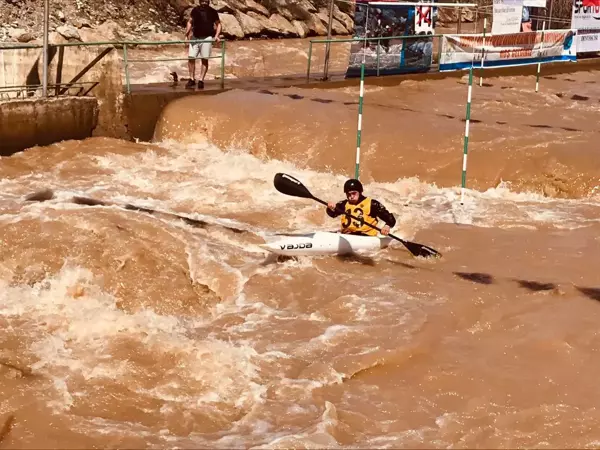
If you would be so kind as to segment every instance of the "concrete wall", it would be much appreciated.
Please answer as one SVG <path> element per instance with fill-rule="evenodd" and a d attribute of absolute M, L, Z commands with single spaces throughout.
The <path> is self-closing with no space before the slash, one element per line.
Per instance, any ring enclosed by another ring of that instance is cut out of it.
<path fill-rule="evenodd" d="M 99 83 L 86 95 L 97 98 L 100 106 L 97 126 L 93 135 L 109 136 L 130 139 L 122 115 L 123 89 L 122 77 L 123 73 L 121 50 L 116 48 L 111 48 L 109 52 L 76 82 Z M 33 99 L 41 97 L 41 87 L 35 89 L 33 86 L 42 84 L 43 73 L 42 69 L 43 53 L 41 48 L 14 49 L 0 48 L 0 87 L 11 86 L 31 86 L 29 93 L 30 97 L 20 97 Z M 50 47 L 49 57 L 48 84 L 69 83 L 104 50 L 109 46 L 71 47 Z M 16 92 L 4 93 L 0 89 L 0 101 L 9 98 L 16 98 Z M 58 43 L 65 41 L 51 34 L 51 42 Z M 75 88 L 71 88 L 67 94 L 78 95 Z M 54 95 L 55 89 L 49 89 L 49 95 Z M 92 84 L 85 84 L 84 89 L 90 88 Z"/>
<path fill-rule="evenodd" d="M 98 99 L 91 97 L 63 97 L 47 99 L 27 100 L 13 100 L 0 103 L 0 156 L 6 156 L 36 145 L 46 145 L 68 139 L 83 139 L 91 136 L 98 122 Z"/>

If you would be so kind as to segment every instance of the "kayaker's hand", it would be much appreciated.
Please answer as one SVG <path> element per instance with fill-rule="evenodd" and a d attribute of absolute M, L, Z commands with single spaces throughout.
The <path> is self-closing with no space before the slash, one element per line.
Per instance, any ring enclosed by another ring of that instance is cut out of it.
<path fill-rule="evenodd" d="M 384 235 L 388 235 L 390 232 L 390 227 L 387 225 L 385 225 L 381 230 L 381 234 Z"/>
<path fill-rule="evenodd" d="M 336 204 L 332 202 L 329 202 L 327 205 L 330 210 L 335 211 L 336 207 Z"/>

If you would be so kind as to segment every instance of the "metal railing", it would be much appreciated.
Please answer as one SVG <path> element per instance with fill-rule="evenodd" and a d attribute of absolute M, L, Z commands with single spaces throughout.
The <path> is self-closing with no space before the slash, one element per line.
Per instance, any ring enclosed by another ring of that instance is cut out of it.
<path fill-rule="evenodd" d="M 127 46 L 136 45 L 172 45 L 191 44 L 196 42 L 201 43 L 206 41 L 200 40 L 192 40 L 188 41 L 163 41 L 155 42 L 151 41 L 145 42 L 134 42 L 136 41 L 123 42 L 123 56 L 124 62 L 127 94 L 131 93 L 130 83 L 129 68 L 130 63 L 149 62 L 185 61 L 192 59 L 188 57 L 182 58 L 165 58 L 143 59 L 130 59 L 128 56 Z M 221 59 L 220 76 L 221 81 L 220 85 L 221 89 L 224 89 L 225 69 L 226 40 L 220 39 L 221 45 L 221 54 L 214 56 L 210 56 L 206 59 Z M 200 57 L 194 58 L 194 60 L 205 59 Z"/>
<path fill-rule="evenodd" d="M 87 84 L 94 85 L 83 94 L 87 95 L 99 82 L 76 83 L 85 74 L 107 54 L 114 49 L 122 49 L 123 54 L 122 59 L 124 67 L 125 87 L 127 93 L 131 94 L 131 84 L 130 67 L 133 63 L 171 61 L 186 61 L 190 60 L 189 56 L 166 58 L 141 58 L 131 59 L 129 53 L 130 49 L 140 46 L 156 46 L 189 44 L 196 42 L 204 42 L 201 40 L 179 40 L 175 41 L 109 41 L 87 42 L 70 42 L 50 45 L 51 50 L 60 52 L 59 59 L 63 58 L 61 54 L 66 47 L 105 47 L 99 55 L 83 69 L 68 83 L 57 83 L 47 87 L 55 88 L 55 95 L 61 95 L 68 91 L 69 86 Z M 220 39 L 220 53 L 207 59 L 220 59 L 220 88 L 225 89 L 225 71 L 226 39 Z M 23 44 L 1 43 L 0 52 L 12 50 L 31 49 L 43 49 L 43 44 Z M 43 87 L 42 83 L 38 85 L 21 85 L 0 87 L 5 92 L 29 91 L 33 88 Z M 62 69 L 59 67 L 59 76 Z M 203 59 L 199 57 L 193 60 Z"/>
<path fill-rule="evenodd" d="M 441 38 L 445 35 L 439 34 L 432 34 L 430 35 L 408 35 L 383 37 L 363 38 L 358 37 L 346 39 L 314 39 L 309 41 L 308 59 L 307 64 L 306 79 L 308 83 L 310 80 L 311 68 L 312 64 L 313 44 L 363 43 L 377 41 L 376 64 L 377 76 L 380 76 L 380 57 L 381 41 L 396 40 L 402 40 L 404 47 L 404 42 L 407 40 L 420 40 L 432 38 L 432 43 L 438 40 L 437 58 L 434 58 L 434 54 L 432 51 L 432 56 L 431 65 L 435 67 L 434 60 L 439 62 L 441 49 Z"/>
<path fill-rule="evenodd" d="M 48 89 L 54 89 L 57 94 L 55 95 L 61 95 L 61 93 L 68 92 L 75 89 L 76 93 L 71 93 L 68 95 L 85 96 L 100 83 L 97 81 L 95 82 L 77 82 L 49 84 L 47 86 Z M 25 99 L 34 96 L 37 91 L 43 89 L 43 84 L 31 84 L 27 85 L 7 86 L 0 87 L 0 100 L 10 99 L 10 93 L 16 93 L 16 99 L 21 98 Z"/>

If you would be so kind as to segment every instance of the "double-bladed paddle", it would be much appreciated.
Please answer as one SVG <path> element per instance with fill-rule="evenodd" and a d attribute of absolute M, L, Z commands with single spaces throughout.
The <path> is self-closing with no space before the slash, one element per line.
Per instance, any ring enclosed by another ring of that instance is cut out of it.
<path fill-rule="evenodd" d="M 304 198 L 312 199 L 326 206 L 326 202 L 316 197 L 297 179 L 289 175 L 282 173 L 277 173 L 274 178 L 274 187 L 280 192 L 287 195 Z M 430 247 L 420 244 L 404 240 L 390 233 L 388 236 L 402 243 L 414 256 L 429 257 L 441 257 L 440 253 Z M 381 232 L 381 229 L 362 220 L 344 211 L 343 214 L 355 220 L 357 220 Z"/>

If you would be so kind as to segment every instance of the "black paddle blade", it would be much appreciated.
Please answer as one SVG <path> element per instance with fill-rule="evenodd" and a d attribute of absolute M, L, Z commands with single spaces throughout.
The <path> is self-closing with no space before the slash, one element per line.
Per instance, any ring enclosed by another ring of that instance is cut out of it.
<path fill-rule="evenodd" d="M 281 173 L 277 173 L 274 178 L 274 185 L 277 190 L 282 193 L 288 195 L 298 197 L 313 199 L 313 196 L 310 192 L 300 181 L 293 177 L 289 175 Z"/>
<path fill-rule="evenodd" d="M 408 241 L 403 241 L 403 243 L 408 250 L 415 256 L 420 256 L 425 258 L 436 257 L 441 257 L 442 255 L 438 252 L 430 247 L 420 244 Z"/>

